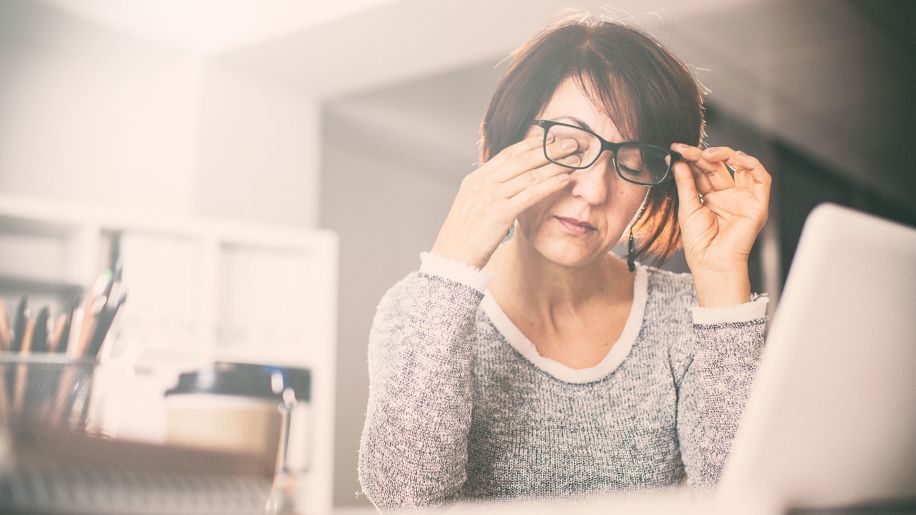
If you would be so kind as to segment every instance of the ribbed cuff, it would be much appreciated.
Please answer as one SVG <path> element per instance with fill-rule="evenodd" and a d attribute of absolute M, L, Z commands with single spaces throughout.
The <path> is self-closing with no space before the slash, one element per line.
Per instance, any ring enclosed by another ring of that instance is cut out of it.
<path fill-rule="evenodd" d="M 483 271 L 464 262 L 450 258 L 444 257 L 431 252 L 421 252 L 420 256 L 421 260 L 420 272 L 437 275 L 450 279 L 476 289 L 481 292 L 485 291 L 488 285 L 496 275 Z"/>
<path fill-rule="evenodd" d="M 714 308 L 695 306 L 692 307 L 693 322 L 699 324 L 710 324 L 722 322 L 741 322 L 755 320 L 766 316 L 766 310 L 769 298 L 767 293 L 754 293 L 749 302 L 731 307 L 718 307 Z"/>

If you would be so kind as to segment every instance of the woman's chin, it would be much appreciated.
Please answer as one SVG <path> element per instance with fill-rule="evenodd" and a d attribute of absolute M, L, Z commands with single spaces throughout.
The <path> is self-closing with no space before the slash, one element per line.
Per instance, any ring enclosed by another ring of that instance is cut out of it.
<path fill-rule="evenodd" d="M 562 266 L 573 267 L 579 267 L 591 263 L 600 253 L 598 249 L 590 248 L 580 245 L 571 244 L 568 242 L 553 239 L 541 245 L 535 245 L 539 252 L 545 259 Z"/>

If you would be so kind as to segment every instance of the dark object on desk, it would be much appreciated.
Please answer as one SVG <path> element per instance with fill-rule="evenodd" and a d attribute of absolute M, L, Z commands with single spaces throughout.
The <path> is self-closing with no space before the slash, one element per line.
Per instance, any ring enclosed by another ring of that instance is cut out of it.
<path fill-rule="evenodd" d="M 311 400 L 311 373 L 309 369 L 245 363 L 216 362 L 212 367 L 188 372 L 180 373 L 177 385 L 164 393 L 168 396 L 183 394 L 201 394 L 232 395 L 268 399 L 276 399 L 279 403 L 283 398 L 283 391 L 287 388 L 292 389 L 297 400 L 307 402 Z"/>
<path fill-rule="evenodd" d="M 265 512 L 272 484 L 272 471 L 264 468 L 258 460 L 249 455 L 207 451 L 199 449 L 95 438 L 64 432 L 31 433 L 15 432 L 5 436 L 11 455 L 10 466 L 0 472 L 0 509 L 3 513 L 106 514 L 141 514 L 172 513 L 195 514 L 248 514 Z"/>
<path fill-rule="evenodd" d="M 838 506 L 818 508 L 791 508 L 786 511 L 787 515 L 900 515 L 916 513 L 916 497 L 906 499 L 896 499 L 876 500 L 845 506 Z"/>

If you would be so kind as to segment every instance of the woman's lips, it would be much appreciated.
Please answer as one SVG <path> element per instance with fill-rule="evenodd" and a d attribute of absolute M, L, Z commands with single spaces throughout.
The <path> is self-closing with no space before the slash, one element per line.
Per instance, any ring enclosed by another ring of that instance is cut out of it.
<path fill-rule="evenodd" d="M 584 234 L 595 231 L 596 229 L 577 224 L 574 220 L 568 218 L 556 217 L 556 218 L 565 229 L 570 233 L 579 235 Z"/>

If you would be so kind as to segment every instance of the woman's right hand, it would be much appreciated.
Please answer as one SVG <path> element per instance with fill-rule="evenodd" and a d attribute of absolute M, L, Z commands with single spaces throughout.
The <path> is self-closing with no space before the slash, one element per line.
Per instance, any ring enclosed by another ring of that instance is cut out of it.
<path fill-rule="evenodd" d="M 507 147 L 480 167 L 465 176 L 451 208 L 431 250 L 435 254 L 460 261 L 481 269 L 485 266 L 515 220 L 523 211 L 566 186 L 570 179 L 568 172 L 573 169 L 551 162 L 545 157 L 543 149 L 543 133 L 538 133 Z M 566 163 L 574 166 L 579 163 L 578 155 L 570 155 L 576 150 L 577 142 L 573 138 L 547 142 L 556 150 L 551 155 L 565 156 Z M 572 145 L 564 148 L 564 143 Z"/>

